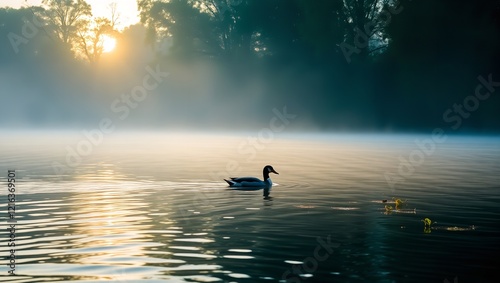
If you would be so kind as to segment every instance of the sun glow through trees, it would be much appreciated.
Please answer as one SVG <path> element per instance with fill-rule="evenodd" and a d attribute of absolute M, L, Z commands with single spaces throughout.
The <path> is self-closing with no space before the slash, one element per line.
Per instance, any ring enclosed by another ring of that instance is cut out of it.
<path fill-rule="evenodd" d="M 104 53 L 108 53 L 114 50 L 116 46 L 116 39 L 110 36 L 106 35 L 104 35 L 102 41 L 103 39 L 103 51 Z"/>

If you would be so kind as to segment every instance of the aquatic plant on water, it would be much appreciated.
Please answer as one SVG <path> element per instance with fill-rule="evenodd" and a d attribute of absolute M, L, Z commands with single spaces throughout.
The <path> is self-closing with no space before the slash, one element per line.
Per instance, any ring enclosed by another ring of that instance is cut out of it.
<path fill-rule="evenodd" d="M 392 198 L 395 203 L 395 208 L 398 209 L 402 208 L 402 206 L 406 204 L 407 200 L 404 200 L 404 201 L 398 198 L 394 198 L 394 197 Z"/>
<path fill-rule="evenodd" d="M 425 218 L 420 221 L 424 222 L 424 233 L 431 233 L 431 225 L 433 224 L 432 220 L 428 218 Z"/>

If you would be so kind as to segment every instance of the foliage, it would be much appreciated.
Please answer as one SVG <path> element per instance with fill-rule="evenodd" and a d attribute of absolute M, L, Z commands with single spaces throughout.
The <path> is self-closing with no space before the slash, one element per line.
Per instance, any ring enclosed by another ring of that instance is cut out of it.
<path fill-rule="evenodd" d="M 94 64 L 98 62 L 103 52 L 103 48 L 104 36 L 107 35 L 112 34 L 113 32 L 111 21 L 106 18 L 99 17 L 91 21 L 87 21 L 82 28 L 78 33 L 78 37 L 77 48 L 80 54 L 92 64 Z"/>
<path fill-rule="evenodd" d="M 116 12 L 116 6 L 111 5 L 111 19 L 102 17 L 96 18 L 92 18 L 91 7 L 85 0 L 45 0 L 42 2 L 46 8 L 42 14 L 59 40 L 70 49 L 75 52 L 76 57 L 85 59 L 91 64 L 96 64 L 99 60 L 103 51 L 103 41 L 105 35 L 109 35 L 114 33 L 114 27 L 118 20 L 118 16 Z"/>
<path fill-rule="evenodd" d="M 43 0 L 42 2 L 47 8 L 43 14 L 45 19 L 50 25 L 56 35 L 63 44 L 72 45 L 77 39 L 79 31 L 84 27 L 86 23 L 92 15 L 91 10 L 91 6 L 83 0 Z"/>

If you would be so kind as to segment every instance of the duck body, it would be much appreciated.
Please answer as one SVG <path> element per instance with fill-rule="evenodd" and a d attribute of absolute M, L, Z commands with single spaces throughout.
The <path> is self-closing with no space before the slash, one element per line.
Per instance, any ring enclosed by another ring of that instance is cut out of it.
<path fill-rule="evenodd" d="M 272 187 L 272 181 L 268 174 L 271 173 L 280 174 L 274 170 L 272 166 L 268 165 L 263 168 L 263 181 L 255 177 L 236 177 L 228 179 L 223 179 L 228 183 L 230 187 L 241 188 L 268 188 Z"/>
<path fill-rule="evenodd" d="M 229 185 L 231 187 L 253 187 L 255 188 L 270 187 L 272 186 L 272 182 L 271 178 L 269 178 L 263 181 L 257 178 L 253 177 L 238 177 L 236 178 L 230 178 L 230 180 L 225 179 L 225 180 Z"/>

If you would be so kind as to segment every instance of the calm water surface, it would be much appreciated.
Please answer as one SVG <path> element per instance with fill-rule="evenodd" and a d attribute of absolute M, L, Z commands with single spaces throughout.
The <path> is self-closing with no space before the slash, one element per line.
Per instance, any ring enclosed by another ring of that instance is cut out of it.
<path fill-rule="evenodd" d="M 413 172 L 398 175 L 398 166 L 418 148 L 413 141 L 429 136 L 398 135 L 311 135 L 282 137 L 251 144 L 246 136 L 141 134 L 122 134 L 106 137 L 101 145 L 80 149 L 86 156 L 68 158 L 68 152 L 76 149 L 83 136 L 57 133 L 19 133 L 0 142 L 0 174 L 2 189 L 0 254 L 1 253 L 0 281 L 5 282 L 303 282 L 445 282 L 499 282 L 500 250 L 500 137 L 450 137 L 413 168 Z M 7 276 L 6 181 L 7 169 L 15 169 L 17 176 L 16 277 Z M 271 192 L 272 200 L 263 200 L 261 191 L 230 191 L 222 178 L 247 175 L 261 177 L 262 167 L 270 163 L 281 175 L 271 175 L 275 184 Z M 383 199 L 391 201 L 393 197 L 408 201 L 399 211 L 385 213 Z M 401 179 L 392 188 L 385 179 L 388 172 Z M 436 222 L 427 232 L 421 220 L 427 217 Z"/>

